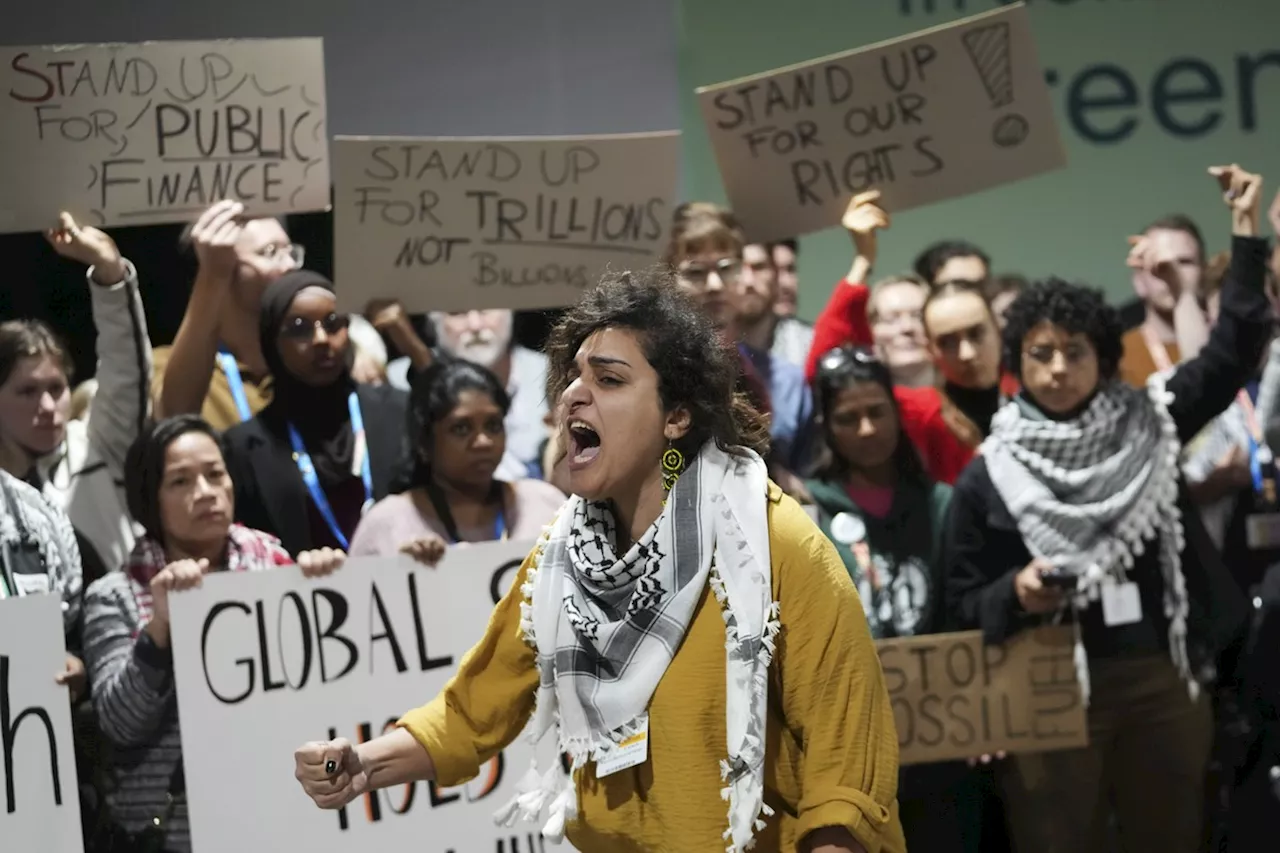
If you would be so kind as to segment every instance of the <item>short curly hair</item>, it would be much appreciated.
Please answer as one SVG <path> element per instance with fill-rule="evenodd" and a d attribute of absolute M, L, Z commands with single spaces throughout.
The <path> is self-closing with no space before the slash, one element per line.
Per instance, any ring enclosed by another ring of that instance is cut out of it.
<path fill-rule="evenodd" d="M 572 380 L 578 350 L 590 335 L 607 328 L 629 329 L 637 335 L 646 358 L 658 376 L 658 390 L 664 409 L 685 408 L 691 415 L 690 431 L 676 446 L 690 459 L 710 439 L 726 450 L 744 446 L 764 456 L 769 452 L 769 422 L 735 388 L 741 365 L 733 346 L 724 342 L 707 317 L 678 286 L 670 269 L 658 267 L 647 270 L 606 274 L 598 285 L 566 312 L 551 333 L 546 346 L 548 361 L 548 400 L 554 407 Z"/>
<path fill-rule="evenodd" d="M 1049 322 L 1073 334 L 1082 334 L 1088 338 L 1097 354 L 1100 379 L 1111 380 L 1117 375 L 1123 352 L 1123 328 L 1118 311 L 1106 302 L 1101 291 L 1053 277 L 1035 283 L 1021 293 L 1006 311 L 1006 327 L 1003 332 L 1003 355 L 1006 369 L 1021 380 L 1021 361 L 1024 338 L 1040 323 Z"/>

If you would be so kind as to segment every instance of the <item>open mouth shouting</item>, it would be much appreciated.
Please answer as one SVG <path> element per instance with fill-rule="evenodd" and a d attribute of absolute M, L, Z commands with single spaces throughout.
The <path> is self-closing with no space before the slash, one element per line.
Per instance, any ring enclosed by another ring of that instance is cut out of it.
<path fill-rule="evenodd" d="M 571 470 L 579 470 L 591 464 L 599 454 L 601 442 L 598 432 L 584 421 L 577 419 L 568 422 L 569 452 L 569 466 Z"/>

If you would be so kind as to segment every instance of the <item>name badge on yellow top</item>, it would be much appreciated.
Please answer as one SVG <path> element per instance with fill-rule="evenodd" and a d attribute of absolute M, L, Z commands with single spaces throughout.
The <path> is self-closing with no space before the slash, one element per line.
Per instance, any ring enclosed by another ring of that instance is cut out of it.
<path fill-rule="evenodd" d="M 613 746 L 604 754 L 597 757 L 596 764 L 596 778 L 602 778 L 612 774 L 644 763 L 647 759 L 649 731 L 649 723 L 647 714 L 638 720 L 639 730 Z"/>

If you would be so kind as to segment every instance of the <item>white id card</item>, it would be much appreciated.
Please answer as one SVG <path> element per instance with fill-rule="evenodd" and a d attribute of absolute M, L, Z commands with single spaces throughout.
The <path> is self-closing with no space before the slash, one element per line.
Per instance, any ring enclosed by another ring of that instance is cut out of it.
<path fill-rule="evenodd" d="M 1119 583 L 1112 580 L 1102 582 L 1101 590 L 1104 620 L 1107 626 L 1113 627 L 1136 623 L 1142 620 L 1142 608 L 1138 585 L 1130 581 Z"/>
<path fill-rule="evenodd" d="M 606 754 L 598 757 L 596 763 L 596 778 L 602 778 L 612 774 L 644 763 L 647 759 L 648 738 L 649 734 L 648 718 L 647 714 L 643 716 L 639 731 L 610 748 Z"/>
<path fill-rule="evenodd" d="M 1247 516 L 1246 523 L 1247 547 L 1252 550 L 1265 550 L 1280 547 L 1280 513 L 1260 513 Z"/>
<path fill-rule="evenodd" d="M 44 574 L 16 574 L 12 576 L 19 595 L 38 595 L 50 592 L 51 585 L 49 576 Z"/>

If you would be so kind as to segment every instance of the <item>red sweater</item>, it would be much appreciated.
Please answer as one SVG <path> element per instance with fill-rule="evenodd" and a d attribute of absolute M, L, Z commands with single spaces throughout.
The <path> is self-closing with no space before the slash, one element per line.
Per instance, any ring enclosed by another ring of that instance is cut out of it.
<path fill-rule="evenodd" d="M 937 389 L 931 387 L 913 388 L 895 386 L 894 393 L 901 415 L 903 429 L 916 448 L 929 475 L 938 482 L 952 484 L 974 455 L 974 449 L 961 442 L 951 431 L 942 416 L 942 398 Z M 812 383 L 820 357 L 832 349 L 849 344 L 871 348 L 873 341 L 866 311 L 870 290 L 865 284 L 849 282 L 846 278 L 836 286 L 828 303 L 815 322 L 813 342 L 807 361 L 806 376 Z"/>

